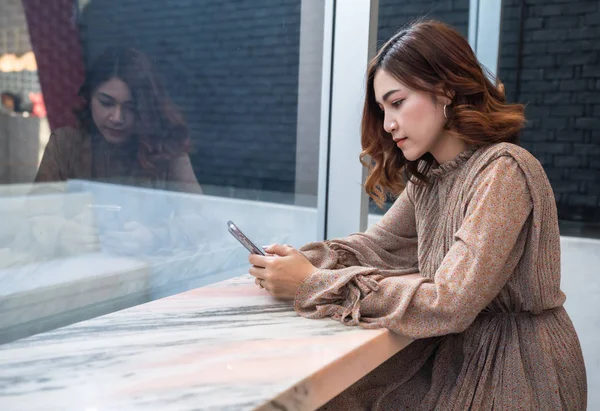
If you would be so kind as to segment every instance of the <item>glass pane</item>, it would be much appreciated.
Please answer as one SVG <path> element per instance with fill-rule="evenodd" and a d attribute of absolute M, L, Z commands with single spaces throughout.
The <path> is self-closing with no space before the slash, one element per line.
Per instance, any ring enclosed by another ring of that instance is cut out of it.
<path fill-rule="evenodd" d="M 9 0 L 0 4 L 0 90 L 3 94 L 0 115 L 0 208 L 4 216 L 0 234 L 0 342 L 5 341 L 247 273 L 247 250 L 229 234 L 226 223 L 231 219 L 258 246 L 279 242 L 299 246 L 317 238 L 317 188 L 324 12 L 323 2 L 294 0 L 254 1 L 66 0 L 47 2 Z M 10 306 L 10 314 L 1 311 Z"/>
<path fill-rule="evenodd" d="M 499 67 L 499 75 L 505 85 L 507 98 L 511 101 L 525 103 L 528 124 L 522 135 L 521 142 L 543 165 L 555 193 L 562 235 L 600 238 L 600 61 L 598 57 L 600 40 L 597 24 L 599 20 L 600 6 L 595 1 L 575 1 L 572 5 L 556 6 L 541 4 L 526 6 L 522 1 L 504 1 Z"/>

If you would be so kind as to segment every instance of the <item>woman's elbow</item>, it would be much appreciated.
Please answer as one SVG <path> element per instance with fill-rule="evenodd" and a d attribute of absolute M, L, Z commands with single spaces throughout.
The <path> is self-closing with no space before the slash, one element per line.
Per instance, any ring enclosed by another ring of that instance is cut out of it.
<path fill-rule="evenodd" d="M 422 320 L 415 323 L 413 327 L 401 333 L 412 338 L 428 338 L 461 333 L 468 329 L 476 318 L 468 313 L 452 310 L 445 310 L 437 313 L 432 312 Z"/>

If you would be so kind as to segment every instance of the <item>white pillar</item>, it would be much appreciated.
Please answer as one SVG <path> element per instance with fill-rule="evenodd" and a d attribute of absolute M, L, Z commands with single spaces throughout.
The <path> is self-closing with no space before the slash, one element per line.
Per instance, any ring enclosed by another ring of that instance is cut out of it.
<path fill-rule="evenodd" d="M 312 206 L 318 191 L 320 119 L 321 115 L 322 72 L 323 68 L 323 53 L 325 10 L 325 3 L 321 1 L 309 0 L 301 0 L 301 11 L 298 79 L 297 127 L 296 140 L 296 162 L 295 185 L 296 204 Z"/>
<path fill-rule="evenodd" d="M 330 119 L 333 54 L 334 9 L 335 0 L 324 0 L 324 18 L 322 58 L 321 87 L 320 116 L 319 149 L 318 166 L 319 170 L 318 181 L 317 220 L 317 231 L 316 240 L 324 240 L 326 236 L 329 172 Z"/>
<path fill-rule="evenodd" d="M 502 15 L 502 0 L 470 0 L 469 19 L 469 42 L 482 65 L 486 67 L 493 75 L 497 75 L 498 67 Z"/>
<path fill-rule="evenodd" d="M 335 18 L 333 41 L 333 57 L 330 111 L 329 172 L 326 211 L 326 238 L 333 238 L 346 236 L 354 232 L 365 231 L 367 224 L 368 198 L 364 191 L 363 186 L 367 170 L 359 163 L 359 155 L 361 151 L 360 127 L 365 91 L 366 72 L 369 60 L 374 56 L 376 50 L 379 0 L 337 0 L 335 4 Z"/>

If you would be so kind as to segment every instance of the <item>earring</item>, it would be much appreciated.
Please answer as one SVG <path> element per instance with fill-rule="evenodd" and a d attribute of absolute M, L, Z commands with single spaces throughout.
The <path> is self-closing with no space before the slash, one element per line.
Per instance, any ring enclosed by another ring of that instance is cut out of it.
<path fill-rule="evenodd" d="M 448 119 L 447 113 L 446 110 L 447 105 L 445 104 L 443 108 L 443 113 L 445 118 Z"/>

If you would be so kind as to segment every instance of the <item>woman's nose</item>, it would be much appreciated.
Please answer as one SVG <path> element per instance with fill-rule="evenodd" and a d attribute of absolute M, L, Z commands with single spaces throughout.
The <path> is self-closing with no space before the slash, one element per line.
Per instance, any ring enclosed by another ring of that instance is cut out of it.
<path fill-rule="evenodd" d="M 122 123 L 124 120 L 123 115 L 123 111 L 120 105 L 116 105 L 112 113 L 110 120 L 114 122 L 115 123 Z"/>
<path fill-rule="evenodd" d="M 386 118 L 384 120 L 384 129 L 386 132 L 391 134 L 392 133 L 398 129 L 398 124 L 395 120 Z"/>

